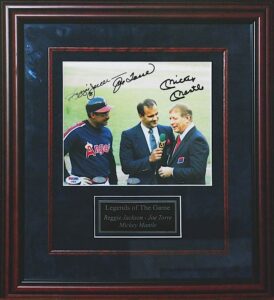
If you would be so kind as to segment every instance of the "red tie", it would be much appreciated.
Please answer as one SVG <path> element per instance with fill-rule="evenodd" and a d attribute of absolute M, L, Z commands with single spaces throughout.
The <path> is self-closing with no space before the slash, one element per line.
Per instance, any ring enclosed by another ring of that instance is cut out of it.
<path fill-rule="evenodd" d="M 181 139 L 179 135 L 178 134 L 176 144 L 174 149 L 173 152 L 173 156 L 175 152 L 178 148 L 181 142 Z"/>

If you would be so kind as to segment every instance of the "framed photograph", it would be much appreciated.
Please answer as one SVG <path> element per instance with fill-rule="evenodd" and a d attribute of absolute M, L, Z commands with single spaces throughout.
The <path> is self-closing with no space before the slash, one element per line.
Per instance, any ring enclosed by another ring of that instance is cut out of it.
<path fill-rule="evenodd" d="M 273 125 L 271 119 L 273 112 L 273 1 L 226 1 L 193 2 L 93 1 L 78 2 L 64 1 L 1 1 L 2 69 L 1 134 L 0 271 L 0 299 L 117 299 L 259 299 L 274 298 L 272 201 Z"/>

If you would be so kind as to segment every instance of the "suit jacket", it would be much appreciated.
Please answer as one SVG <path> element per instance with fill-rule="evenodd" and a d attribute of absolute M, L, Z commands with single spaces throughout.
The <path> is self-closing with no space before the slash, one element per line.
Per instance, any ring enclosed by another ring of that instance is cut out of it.
<path fill-rule="evenodd" d="M 159 125 L 157 126 L 159 134 L 166 133 L 166 144 L 164 148 L 163 155 L 161 161 L 154 163 L 149 162 L 150 151 L 148 146 L 143 132 L 140 123 L 132 128 L 122 132 L 120 147 L 120 159 L 122 167 L 122 171 L 126 174 L 129 174 L 130 179 L 131 177 L 139 178 L 141 182 L 140 184 L 158 184 L 160 179 L 157 174 L 157 169 L 162 165 L 166 165 L 167 159 L 170 153 L 172 146 L 174 142 L 174 137 L 173 132 L 171 127 Z"/>
<path fill-rule="evenodd" d="M 166 184 L 205 184 L 205 178 L 207 163 L 209 152 L 209 147 L 207 142 L 205 138 L 200 131 L 199 132 L 194 126 L 186 135 L 175 152 L 176 153 L 171 153 L 167 161 L 167 165 L 174 168 L 173 172 L 173 176 L 166 180 Z"/>

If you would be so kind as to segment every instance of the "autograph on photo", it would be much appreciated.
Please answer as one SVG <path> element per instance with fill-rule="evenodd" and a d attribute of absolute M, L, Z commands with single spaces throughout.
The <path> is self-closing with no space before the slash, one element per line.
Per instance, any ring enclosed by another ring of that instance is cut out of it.
<path fill-rule="evenodd" d="M 128 77 L 127 75 L 129 72 L 125 72 L 121 74 L 115 76 L 110 79 L 105 79 L 99 83 L 95 84 L 90 83 L 86 84 L 86 88 L 82 90 L 78 91 L 76 91 L 71 95 L 67 98 L 67 100 L 71 100 L 74 98 L 78 99 L 79 98 L 83 97 L 87 97 L 87 99 L 92 99 L 95 95 L 95 91 L 96 89 L 105 85 L 112 82 L 113 89 L 113 93 L 117 93 L 120 89 L 123 86 L 131 82 L 147 76 L 151 74 L 155 71 L 155 65 L 152 63 L 148 63 L 149 67 L 150 68 L 142 73 L 136 74 L 134 73 L 136 72 L 131 72 L 131 73 Z"/>
<path fill-rule="evenodd" d="M 169 78 L 165 80 L 160 84 L 160 88 L 161 90 L 165 90 L 176 89 L 170 96 L 170 101 L 174 102 L 175 101 L 182 99 L 184 99 L 186 95 L 187 95 L 194 92 L 199 91 L 204 89 L 204 87 L 199 84 L 199 83 L 195 85 L 192 85 L 190 89 L 182 90 L 177 89 L 177 85 L 180 84 L 182 84 L 188 82 L 192 82 L 194 83 L 196 79 L 195 77 L 191 77 L 191 75 L 189 75 L 183 78 L 177 78 L 177 74 L 176 77 L 176 79 L 169 79 Z"/>

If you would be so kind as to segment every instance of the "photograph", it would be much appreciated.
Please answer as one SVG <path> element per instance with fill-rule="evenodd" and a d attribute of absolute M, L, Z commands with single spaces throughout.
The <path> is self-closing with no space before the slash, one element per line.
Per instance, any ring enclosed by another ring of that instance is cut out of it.
<path fill-rule="evenodd" d="M 63 61 L 63 116 L 64 186 L 120 185 L 118 186 L 145 185 L 212 185 L 212 82 L 212 61 L 206 61 L 101 61 Z"/>

